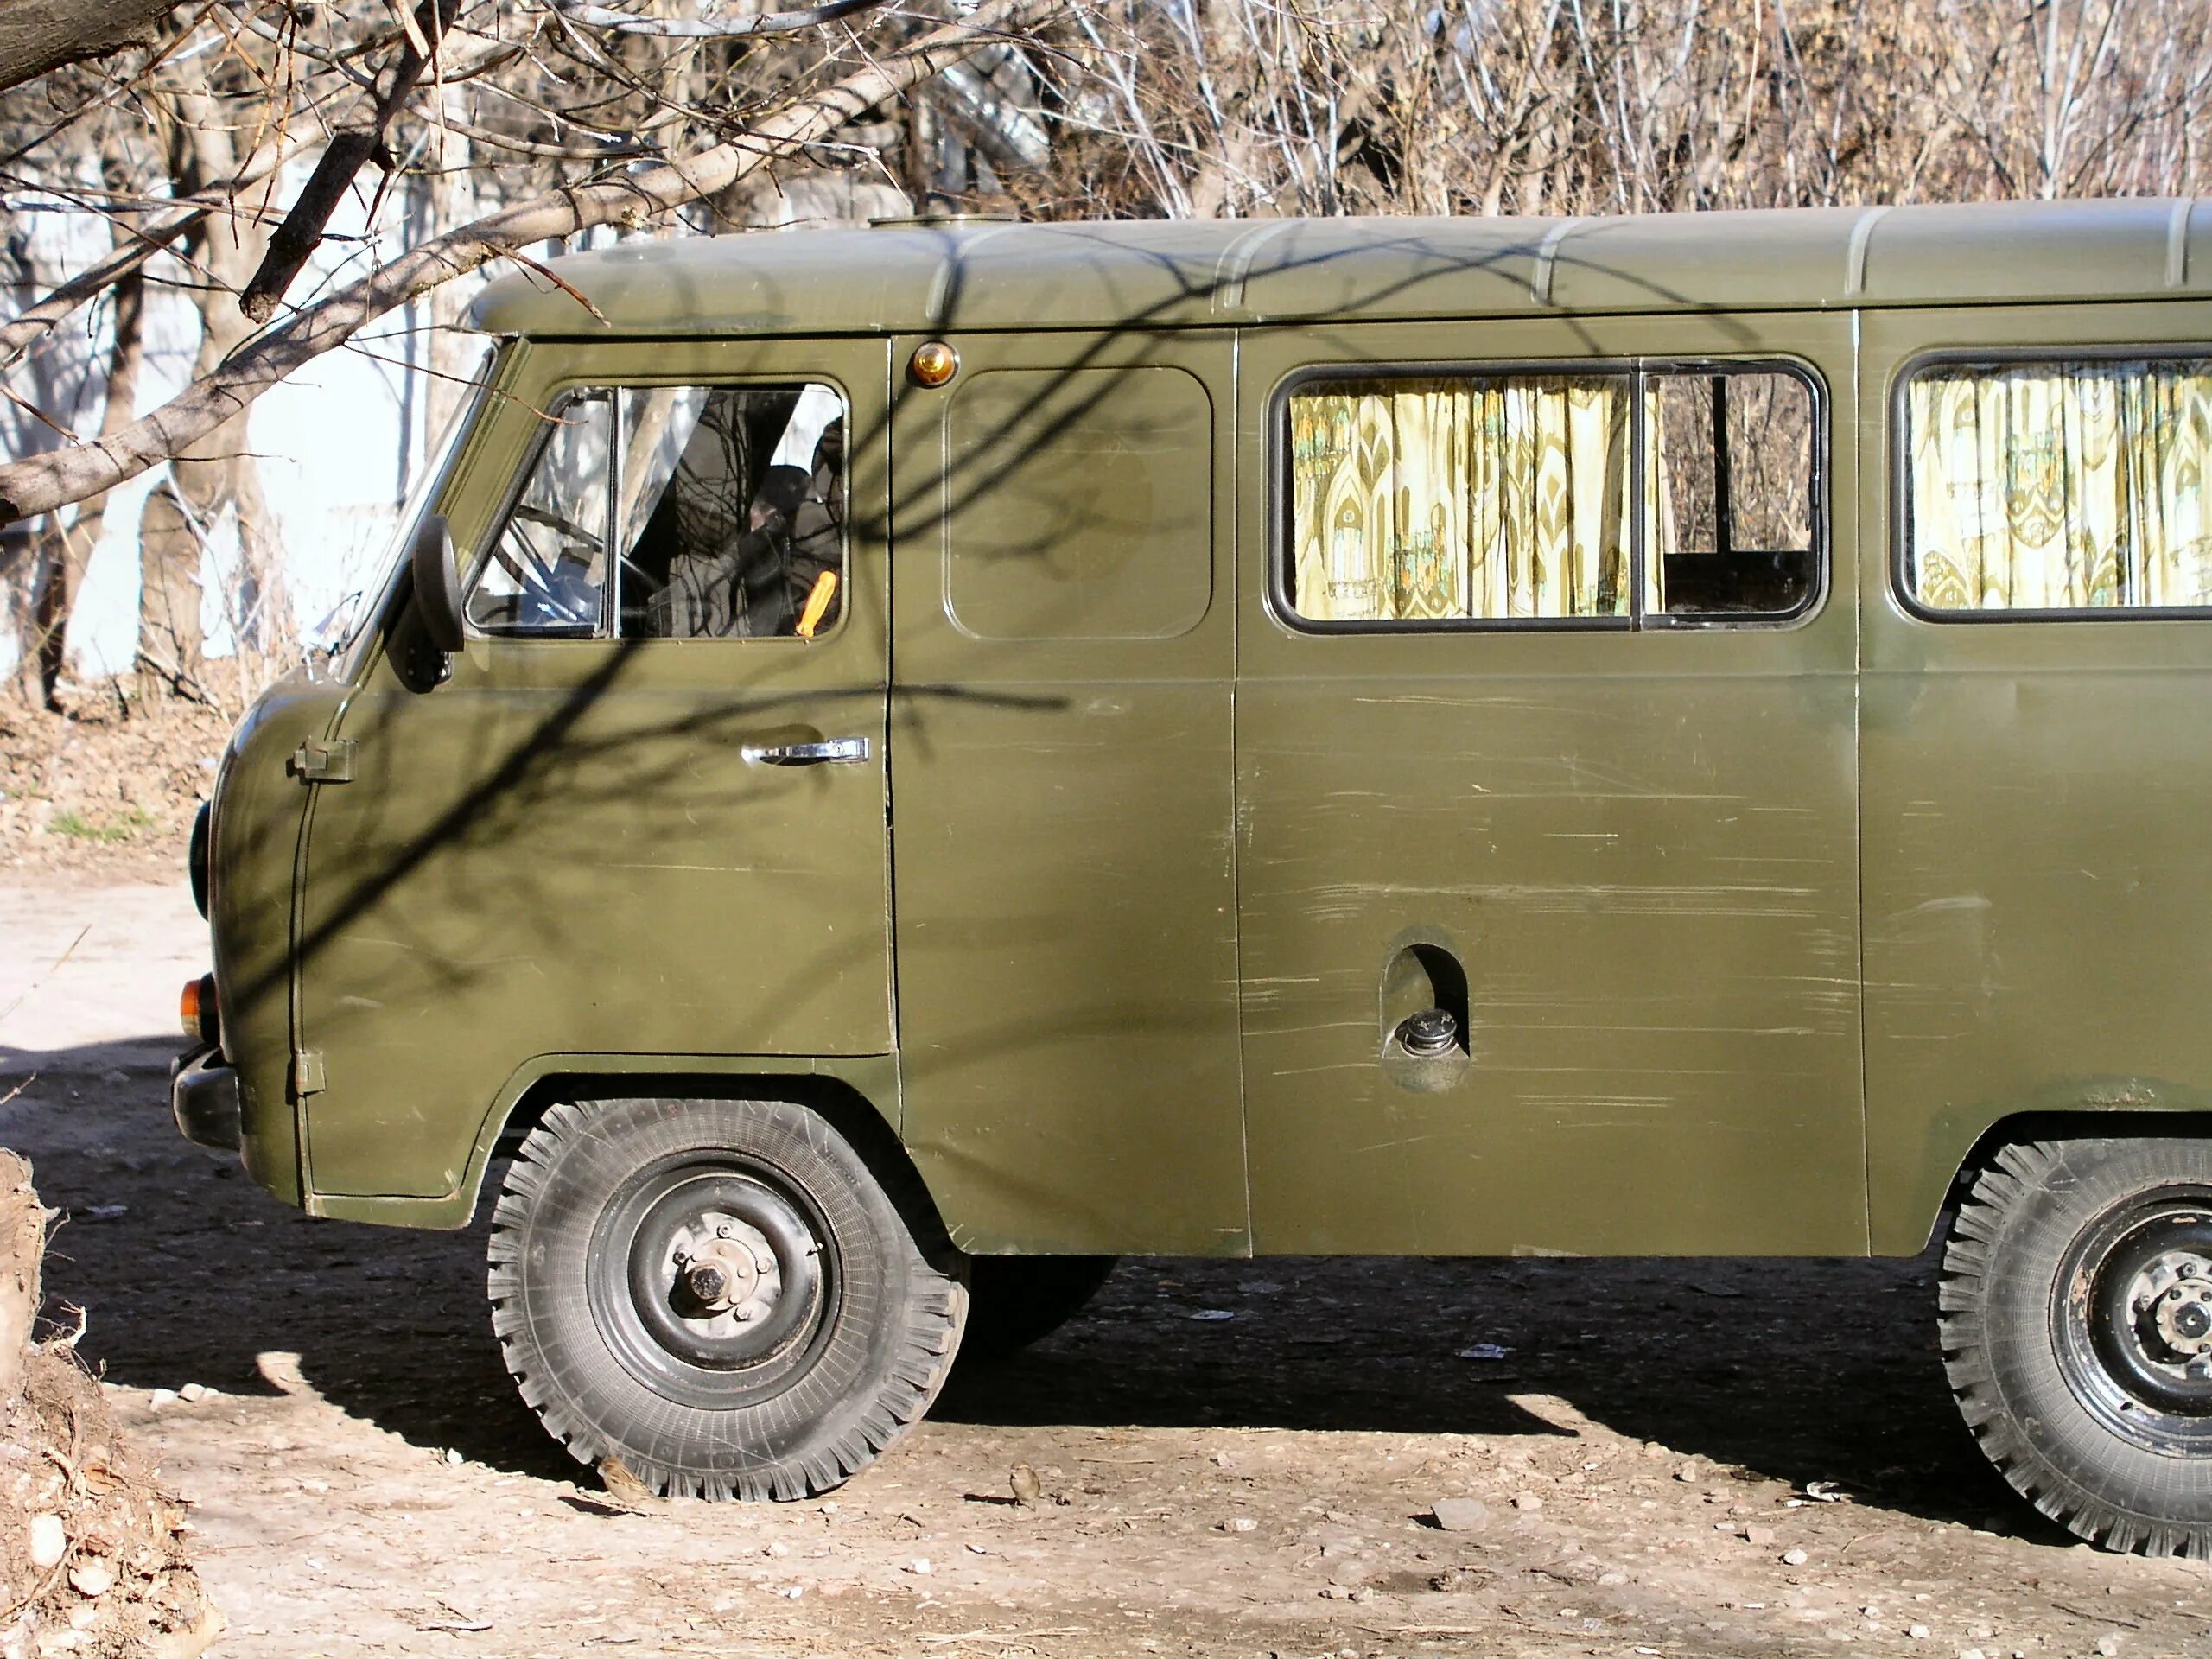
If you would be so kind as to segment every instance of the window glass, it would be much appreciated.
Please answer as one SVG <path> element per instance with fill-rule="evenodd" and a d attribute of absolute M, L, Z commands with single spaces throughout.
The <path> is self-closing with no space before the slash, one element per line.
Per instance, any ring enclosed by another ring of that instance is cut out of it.
<path fill-rule="evenodd" d="M 625 394 L 625 424 L 632 477 L 639 480 L 626 522 L 634 526 L 622 564 L 621 632 L 625 636 L 696 639 L 810 636 L 832 626 L 842 611 L 845 525 L 843 404 L 827 385 L 794 386 L 658 390 Z"/>
<path fill-rule="evenodd" d="M 528 481 L 481 567 L 467 600 L 467 620 L 486 633 L 573 637 L 598 632 L 607 574 L 606 551 L 612 502 L 608 482 L 613 407 L 605 393 L 592 393 L 569 399 L 559 408 Z"/>
<path fill-rule="evenodd" d="M 1679 616 L 1770 616 L 1792 614 L 1811 598 L 1816 575 L 1812 511 L 1813 407 L 1809 387 L 1796 376 L 1766 372 L 1657 373 L 1648 378 L 1646 411 L 1651 434 L 1647 488 L 1651 516 L 1647 547 L 1647 608 Z"/>
<path fill-rule="evenodd" d="M 1364 378 L 1307 384 L 1288 399 L 1292 602 L 1298 615 L 1319 622 L 1409 625 L 1584 620 L 1593 624 L 1792 615 L 1810 600 L 1815 583 L 1814 397 L 1802 378 L 1778 371 L 1720 367 L 1608 373 Z M 1644 574 L 1640 600 L 1630 574 L 1640 560 Z"/>
<path fill-rule="evenodd" d="M 1946 365 L 1917 373 L 1908 386 L 1906 575 L 1911 596 L 1937 611 L 2093 610 L 2212 606 L 2212 542 L 2203 491 L 2212 461 L 2212 363 L 2134 360 Z"/>
<path fill-rule="evenodd" d="M 834 626 L 842 609 L 844 550 L 843 402 L 830 386 L 815 383 L 772 386 L 636 388 L 587 393 L 563 404 L 522 493 L 471 588 L 468 620 L 484 632 L 558 637 L 615 632 L 623 636 L 693 639 L 812 636 Z"/>
<path fill-rule="evenodd" d="M 1326 621 L 1423 621 L 1627 615 L 1628 377 L 1555 377 L 1365 380 L 1312 383 L 1289 399 L 1294 606 L 1300 616 Z"/>

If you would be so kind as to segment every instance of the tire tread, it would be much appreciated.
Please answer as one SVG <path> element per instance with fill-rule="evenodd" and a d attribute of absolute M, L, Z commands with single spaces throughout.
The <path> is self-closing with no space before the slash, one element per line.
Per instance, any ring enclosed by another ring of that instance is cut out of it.
<path fill-rule="evenodd" d="M 845 1431 L 791 1455 L 734 1470 L 695 1469 L 620 1445 L 570 1407 L 560 1390 L 551 1386 L 546 1361 L 522 1312 L 524 1236 L 547 1198 L 555 1166 L 578 1142 L 594 1136 L 611 1109 L 643 1103 L 609 1101 L 554 1105 L 522 1141 L 494 1207 L 486 1258 L 493 1330 L 519 1393 L 551 1436 L 580 1462 L 594 1465 L 616 1456 L 653 1492 L 667 1497 L 791 1502 L 817 1497 L 842 1484 L 883 1452 L 924 1415 L 949 1376 L 964 1323 L 967 1292 L 956 1276 L 931 1262 L 908 1233 L 902 1232 L 914 1253 L 913 1287 L 897 1313 L 893 1359 Z M 807 1110 L 807 1141 L 826 1156 L 857 1159 L 827 1121 Z M 883 1195 L 901 1217 L 915 1214 L 913 1191 L 885 1190 Z M 779 1113 L 806 1110 L 780 1103 L 724 1102 Z M 879 1188 L 897 1188 L 902 1182 L 879 1179 Z"/>
<path fill-rule="evenodd" d="M 1975 1173 L 1956 1211 L 1942 1253 L 1937 1296 L 1939 1343 L 1947 1380 L 1961 1416 L 1982 1452 L 2012 1487 L 2053 1522 L 2113 1552 L 2212 1560 L 2212 1527 L 2148 1516 L 2085 1490 L 2079 1479 L 2056 1466 L 2030 1437 L 1993 1363 L 1989 1308 L 1993 1289 L 2006 1270 L 2005 1230 L 2026 1208 L 2044 1198 L 2084 1143 L 2063 1140 L 2005 1144 Z"/>

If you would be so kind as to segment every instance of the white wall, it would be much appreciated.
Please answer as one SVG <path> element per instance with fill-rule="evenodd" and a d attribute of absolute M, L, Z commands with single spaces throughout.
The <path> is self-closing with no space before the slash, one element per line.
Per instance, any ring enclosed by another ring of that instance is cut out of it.
<path fill-rule="evenodd" d="M 249 412 L 248 435 L 281 543 L 296 623 L 302 639 L 311 639 L 337 606 L 378 575 L 401 500 L 434 435 L 423 429 L 426 378 L 416 375 L 411 419 L 405 410 L 409 363 L 428 358 L 427 307 L 372 322 L 352 348 L 326 355 L 261 397 Z M 115 490 L 67 632 L 71 671 L 83 678 L 125 671 L 135 656 L 138 591 L 137 524 L 144 499 L 167 471 L 160 467 Z M 98 430 L 110 342 L 108 307 L 67 321 L 35 365 L 19 369 L 7 384 L 85 435 Z M 188 297 L 171 286 L 184 274 L 173 260 L 151 266 L 146 314 L 146 351 L 137 412 L 146 413 L 181 390 L 196 349 L 199 321 Z M 332 226 L 334 234 L 291 291 L 296 302 L 397 251 L 389 232 L 401 219 L 396 190 L 380 212 L 385 233 L 367 243 L 358 199 Z M 105 230 L 86 214 L 34 210 L 23 215 L 41 290 L 105 252 Z M 202 566 L 202 620 L 211 657 L 232 651 L 231 621 L 221 601 L 238 548 L 229 524 L 219 527 Z M 19 410 L 0 410 L 0 454 L 52 448 L 55 437 Z M 0 673 L 12 668 L 22 642 L 0 629 Z M 294 176 L 278 194 L 287 199 L 301 181 Z"/>

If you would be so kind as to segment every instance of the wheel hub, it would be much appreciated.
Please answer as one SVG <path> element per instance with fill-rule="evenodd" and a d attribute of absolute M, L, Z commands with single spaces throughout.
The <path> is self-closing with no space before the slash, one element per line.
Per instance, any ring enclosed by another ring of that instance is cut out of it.
<path fill-rule="evenodd" d="M 2144 1342 L 2146 1358 L 2179 1369 L 2188 1376 L 2212 1377 L 2212 1268 L 2200 1256 L 2183 1251 L 2168 1251 L 2152 1257 L 2136 1274 L 2127 1300 L 2135 1314 L 2137 1334 Z"/>
<path fill-rule="evenodd" d="M 784 1291 L 783 1274 L 772 1244 L 760 1230 L 734 1215 L 709 1213 L 690 1225 L 678 1228 L 670 1245 L 668 1265 L 679 1312 L 686 1300 L 691 1304 L 690 1318 L 710 1322 L 726 1316 L 734 1324 L 749 1324 L 772 1313 Z"/>
<path fill-rule="evenodd" d="M 2170 1192 L 2114 1210 L 2085 1229 L 2068 1254 L 2052 1307 L 2057 1359 L 2075 1395 L 2107 1428 L 2144 1449 L 2168 1456 L 2212 1455 L 2212 1207 L 2205 1193 Z"/>

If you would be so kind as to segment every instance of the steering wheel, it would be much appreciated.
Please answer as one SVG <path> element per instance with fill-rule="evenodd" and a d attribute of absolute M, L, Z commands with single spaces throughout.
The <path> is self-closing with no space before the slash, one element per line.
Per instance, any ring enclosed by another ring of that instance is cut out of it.
<path fill-rule="evenodd" d="M 565 545 L 576 544 L 596 552 L 601 547 L 601 539 L 580 524 L 557 512 L 526 502 L 515 506 L 501 539 L 501 551 L 512 555 L 505 562 L 526 596 L 545 616 L 563 626 L 587 626 L 594 619 L 580 611 L 575 601 L 561 595 L 554 570 L 518 527 L 523 522 L 551 529 Z"/>

